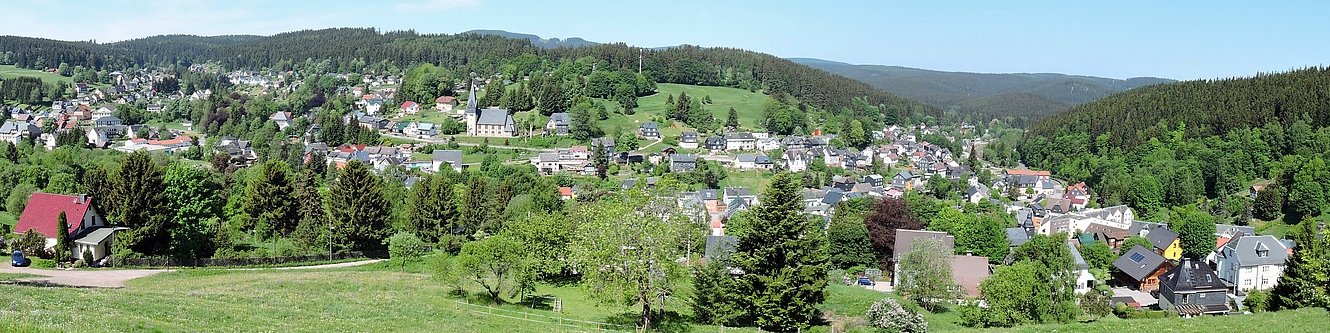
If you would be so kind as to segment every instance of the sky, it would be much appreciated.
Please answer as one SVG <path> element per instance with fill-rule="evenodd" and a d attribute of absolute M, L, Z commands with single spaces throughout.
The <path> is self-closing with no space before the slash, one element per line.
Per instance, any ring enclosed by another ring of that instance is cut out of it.
<path fill-rule="evenodd" d="M 1185 80 L 1252 75 L 1330 63 L 1330 18 L 1330 1 L 950 1 L 825 0 L 817 1 L 680 0 L 674 1 L 520 1 L 506 0 L 300 1 L 247 0 L 210 1 L 108 0 L 102 1 L 0 0 L 0 34 L 75 40 L 117 41 L 163 34 L 223 35 L 230 34 L 268 35 L 294 30 L 339 27 L 376 27 L 386 31 L 412 29 L 421 33 L 456 33 L 476 29 L 492 29 L 554 37 L 578 37 L 597 42 L 618 42 L 647 47 L 685 44 L 741 48 L 786 57 L 817 58 L 850 63 L 902 66 L 937 70 L 995 73 L 1063 73 L 1119 78 L 1150 76 Z"/>

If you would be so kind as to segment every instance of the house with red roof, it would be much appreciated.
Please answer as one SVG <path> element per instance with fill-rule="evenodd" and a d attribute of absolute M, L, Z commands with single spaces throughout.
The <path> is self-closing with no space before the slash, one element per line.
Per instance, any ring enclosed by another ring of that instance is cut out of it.
<path fill-rule="evenodd" d="M 421 108 L 419 104 L 413 101 L 406 101 L 400 107 L 402 112 L 406 114 L 415 114 L 419 112 Z"/>
<path fill-rule="evenodd" d="M 452 112 L 453 108 L 458 105 L 457 99 L 452 96 L 441 96 L 435 99 L 435 109 L 439 111 L 446 112 Z"/>
<path fill-rule="evenodd" d="M 94 260 L 99 260 L 110 254 L 114 233 L 127 228 L 111 227 L 89 197 L 85 195 L 63 195 L 37 192 L 32 194 L 13 231 L 20 234 L 32 230 L 46 237 L 46 246 L 49 250 L 55 246 L 58 235 L 58 217 L 61 212 L 65 213 L 69 228 L 68 232 L 74 243 L 71 253 L 80 258 L 85 251 L 90 252 Z"/>

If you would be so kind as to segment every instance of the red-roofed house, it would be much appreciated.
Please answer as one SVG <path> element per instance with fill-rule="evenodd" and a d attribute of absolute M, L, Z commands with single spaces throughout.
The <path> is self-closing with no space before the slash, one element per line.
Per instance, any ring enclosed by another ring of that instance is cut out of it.
<path fill-rule="evenodd" d="M 401 106 L 401 111 L 407 114 L 417 114 L 420 110 L 420 105 L 413 101 L 405 101 Z"/>
<path fill-rule="evenodd" d="M 436 101 L 435 109 L 439 111 L 446 112 L 451 112 L 454 107 L 458 105 L 456 98 L 452 96 L 441 96 L 435 99 L 435 103 Z"/>
<path fill-rule="evenodd" d="M 573 188 L 564 186 L 566 187 L 560 187 L 558 188 L 560 195 L 561 199 L 566 200 L 572 199 L 575 198 Z"/>
<path fill-rule="evenodd" d="M 89 198 L 85 195 L 63 195 L 44 193 L 33 193 L 28 202 L 14 229 L 15 233 L 24 233 L 32 229 L 45 236 L 47 249 L 55 246 L 58 230 L 58 216 L 63 211 L 70 225 L 69 234 L 74 240 L 74 247 L 71 253 L 80 258 L 85 250 L 89 252 L 96 261 L 110 254 L 113 232 L 126 229 L 108 226 L 105 219 Z"/>

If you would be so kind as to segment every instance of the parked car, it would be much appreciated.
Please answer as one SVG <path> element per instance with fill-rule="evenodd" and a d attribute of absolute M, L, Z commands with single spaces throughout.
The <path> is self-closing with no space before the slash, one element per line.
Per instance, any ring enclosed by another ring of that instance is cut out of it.
<path fill-rule="evenodd" d="M 872 286 L 876 284 L 873 280 L 866 276 L 862 277 L 857 278 L 857 284 L 863 286 Z"/>
<path fill-rule="evenodd" d="M 11 266 L 16 267 L 26 267 L 31 264 L 31 260 L 25 257 L 24 253 L 21 251 L 13 251 L 11 257 Z"/>

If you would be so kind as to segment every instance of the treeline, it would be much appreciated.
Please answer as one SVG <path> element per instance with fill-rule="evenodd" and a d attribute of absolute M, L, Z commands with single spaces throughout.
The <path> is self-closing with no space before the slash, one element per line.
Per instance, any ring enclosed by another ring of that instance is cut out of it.
<path fill-rule="evenodd" d="M 21 104 L 38 104 L 47 101 L 53 100 L 73 93 L 71 84 L 61 81 L 54 84 L 44 83 L 41 79 L 34 77 L 17 77 L 10 79 L 0 79 L 0 101 L 14 101 Z"/>
<path fill-rule="evenodd" d="M 413 31 L 380 32 L 374 29 L 341 28 L 290 32 L 266 37 L 229 36 L 215 37 L 159 36 L 108 44 L 73 42 L 9 36 L 0 37 L 0 49 L 11 50 L 13 62 L 21 67 L 32 68 L 67 63 L 96 69 L 216 61 L 230 68 L 284 68 L 295 62 L 313 59 L 326 62 L 328 69 L 343 72 L 358 72 L 367 67 L 400 70 L 423 62 L 453 69 L 458 73 L 505 73 L 529 74 L 545 64 L 590 57 L 602 61 L 612 68 L 638 70 L 640 56 L 643 73 L 655 82 L 737 87 L 789 95 L 811 105 L 832 110 L 848 106 L 853 97 L 865 97 L 871 104 L 896 106 L 911 113 L 939 114 L 938 109 L 875 89 L 865 84 L 761 53 L 725 48 L 703 48 L 688 46 L 658 50 L 630 47 L 623 44 L 611 44 L 574 48 L 541 49 L 524 40 L 472 34 L 454 35 L 418 34 Z"/>
<path fill-rule="evenodd" d="M 1330 101 L 1323 98 L 1330 86 L 1330 72 L 1320 67 L 1286 73 L 1243 79 L 1186 82 L 1149 87 L 1112 96 L 1039 123 L 1027 133 L 1019 149 L 1023 161 L 1032 167 L 1049 169 L 1072 182 L 1087 181 L 1103 205 L 1125 203 L 1160 220 L 1166 218 L 1170 207 L 1197 205 L 1216 216 L 1243 225 L 1253 217 L 1265 220 L 1282 218 L 1290 224 L 1319 215 L 1330 207 L 1326 199 L 1330 194 L 1324 184 L 1330 183 L 1330 173 L 1324 166 L 1330 146 Z M 1262 180 L 1270 184 L 1254 202 L 1249 196 L 1248 186 Z"/>
<path fill-rule="evenodd" d="M 1236 129 L 1260 127 L 1270 122 L 1279 122 L 1286 127 L 1305 114 L 1313 127 L 1330 126 L 1330 75 L 1330 67 L 1313 67 L 1284 73 L 1260 74 L 1255 77 L 1189 81 L 1144 87 L 1117 94 L 1075 107 L 1064 113 L 1046 118 L 1030 127 L 1026 141 L 1077 133 L 1087 133 L 1092 139 L 1107 134 L 1104 147 L 1091 145 L 1087 142 L 1080 146 L 1094 151 L 1107 147 L 1131 148 L 1146 142 L 1151 138 L 1159 138 L 1180 124 L 1186 126 L 1186 137 L 1202 137 L 1225 134 Z"/>

